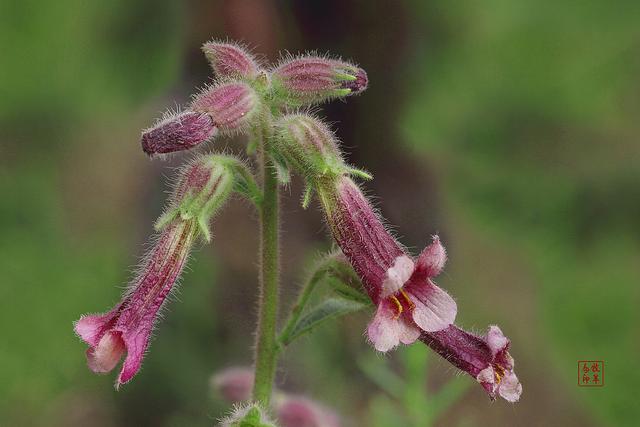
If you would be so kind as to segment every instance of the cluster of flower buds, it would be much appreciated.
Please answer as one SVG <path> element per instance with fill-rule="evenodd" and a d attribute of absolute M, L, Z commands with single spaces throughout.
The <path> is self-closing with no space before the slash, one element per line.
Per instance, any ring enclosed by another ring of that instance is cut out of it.
<path fill-rule="evenodd" d="M 334 411 L 317 402 L 306 397 L 277 391 L 272 404 L 279 427 L 338 427 L 342 425 L 338 416 Z M 215 393 L 229 403 L 241 404 L 250 400 L 254 377 L 253 371 L 249 368 L 243 367 L 233 367 L 222 371 L 213 376 L 211 383 Z"/>
<path fill-rule="evenodd" d="M 150 336 L 161 308 L 177 282 L 185 265 L 194 242 L 198 236 L 209 237 L 207 223 L 228 198 L 234 183 L 233 173 L 227 163 L 231 160 L 225 156 L 209 155 L 199 157 L 181 171 L 177 186 L 172 194 L 167 212 L 158 223 L 159 235 L 153 248 L 144 259 L 140 270 L 117 305 L 110 311 L 104 314 L 91 314 L 83 316 L 75 323 L 75 330 L 79 337 L 89 345 L 87 356 L 89 368 L 96 373 L 105 373 L 113 370 L 126 352 L 126 357 L 116 383 L 116 387 L 129 381 L 138 371 L 149 343 Z"/>
<path fill-rule="evenodd" d="M 366 73 L 361 68 L 340 60 L 309 56 L 285 60 L 273 70 L 264 69 L 248 51 L 238 45 L 230 43 L 208 42 L 202 48 L 217 78 L 217 82 L 196 95 L 186 110 L 175 114 L 169 114 L 156 124 L 142 133 L 142 148 L 149 156 L 191 149 L 219 135 L 244 133 L 258 125 L 263 108 L 285 108 L 316 104 L 330 99 L 344 97 L 362 92 L 368 85 Z"/>

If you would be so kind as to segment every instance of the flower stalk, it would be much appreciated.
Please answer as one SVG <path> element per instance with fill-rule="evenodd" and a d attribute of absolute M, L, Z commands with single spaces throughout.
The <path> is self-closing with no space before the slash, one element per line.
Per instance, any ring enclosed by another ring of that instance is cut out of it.
<path fill-rule="evenodd" d="M 278 314 L 279 258 L 279 193 L 278 180 L 274 164 L 268 153 L 267 146 L 270 130 L 266 124 L 263 128 L 263 137 L 261 153 L 262 158 L 263 198 L 260 207 L 260 261 L 261 259 L 259 305 L 255 362 L 255 378 L 253 394 L 253 398 L 266 407 L 270 402 L 277 361 L 278 347 L 276 339 L 277 318 Z"/>

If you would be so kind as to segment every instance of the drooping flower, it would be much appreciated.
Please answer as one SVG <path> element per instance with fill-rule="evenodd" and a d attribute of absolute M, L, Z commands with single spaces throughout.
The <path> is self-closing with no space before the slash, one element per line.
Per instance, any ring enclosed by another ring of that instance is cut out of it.
<path fill-rule="evenodd" d="M 235 43 L 212 41 L 206 43 L 202 46 L 202 50 L 209 62 L 217 77 L 223 78 L 228 77 L 232 77 L 255 78 L 258 73 L 259 69 L 257 62 L 251 54 L 245 49 Z"/>
<path fill-rule="evenodd" d="M 366 73 L 363 69 L 344 61 L 314 56 L 304 56 L 284 61 L 272 71 L 272 84 L 276 94 L 284 103 L 295 106 L 316 104 L 332 99 L 361 93 L 368 87 L 368 78 Z"/>
<path fill-rule="evenodd" d="M 155 246 L 149 255 L 141 273 L 130 290 L 116 307 L 107 313 L 99 315 L 86 315 L 80 318 L 75 325 L 75 331 L 90 347 L 87 351 L 88 368 L 97 373 L 105 373 L 111 371 L 126 352 L 126 357 L 121 371 L 116 382 L 116 387 L 129 381 L 140 368 L 158 312 L 175 284 L 185 264 L 195 236 L 195 223 L 188 221 L 180 221 L 170 225 L 161 233 Z"/>
<path fill-rule="evenodd" d="M 414 260 L 385 228 L 379 217 L 355 183 L 347 175 L 322 181 L 318 185 L 319 196 L 334 238 L 360 277 L 367 293 L 377 307 L 377 311 L 367 330 L 368 337 L 378 351 L 386 352 L 401 343 L 412 344 L 423 332 L 435 332 L 446 328 L 454 322 L 457 311 L 456 302 L 431 280 L 443 270 L 446 259 L 446 253 L 438 237 Z"/>
<path fill-rule="evenodd" d="M 506 338 L 498 326 L 490 326 L 486 335 L 481 337 L 463 330 L 455 325 L 440 331 L 421 334 L 420 339 L 450 363 L 474 378 L 481 384 L 492 400 L 499 396 L 510 402 L 518 401 L 522 392 L 522 386 L 514 371 L 515 362 L 509 353 L 510 340 Z"/>
<path fill-rule="evenodd" d="M 186 263 L 195 239 L 201 235 L 209 235 L 202 228 L 228 197 L 233 186 L 233 173 L 226 167 L 227 157 L 210 155 L 200 157 L 183 170 L 178 184 L 172 196 L 169 209 L 157 226 L 160 231 L 154 246 L 144 260 L 141 269 L 118 304 L 110 311 L 104 314 L 93 314 L 82 316 L 75 324 L 75 333 L 90 346 L 86 353 L 89 368 L 96 373 L 105 373 L 113 370 L 126 352 L 124 363 L 116 381 L 116 388 L 130 380 L 139 370 L 160 310 L 177 282 Z"/>

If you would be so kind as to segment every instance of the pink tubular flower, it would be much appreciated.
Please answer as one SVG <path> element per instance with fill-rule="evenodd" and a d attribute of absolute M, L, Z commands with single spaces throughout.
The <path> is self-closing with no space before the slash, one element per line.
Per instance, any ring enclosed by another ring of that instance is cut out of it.
<path fill-rule="evenodd" d="M 435 332 L 446 328 L 454 322 L 457 311 L 456 303 L 446 292 L 434 284 L 431 278 L 438 275 L 443 268 L 446 260 L 446 253 L 437 236 L 416 260 L 410 257 L 385 228 L 377 215 L 355 183 L 348 177 L 343 176 L 320 183 L 318 190 L 332 234 L 340 247 L 362 280 L 365 289 L 371 299 L 377 306 L 377 311 L 367 330 L 368 337 L 378 351 L 386 352 L 401 343 L 410 345 L 424 332 Z"/>
<path fill-rule="evenodd" d="M 283 62 L 274 70 L 272 75 L 274 88 L 285 98 L 283 102 L 295 105 L 304 105 L 317 103 L 332 99 L 361 93 L 368 87 L 368 77 L 364 70 L 352 64 L 343 61 L 311 56 L 306 56 Z"/>
<path fill-rule="evenodd" d="M 255 78 L 258 73 L 259 68 L 253 56 L 244 49 L 236 44 L 212 41 L 206 43 L 202 46 L 202 50 L 209 62 L 215 73 L 219 77 L 234 77 Z"/>
<path fill-rule="evenodd" d="M 158 312 L 177 280 L 185 264 L 196 233 L 196 223 L 189 221 L 181 221 L 169 225 L 162 231 L 154 248 L 148 256 L 141 272 L 121 302 L 106 314 L 90 315 L 83 316 L 75 323 L 75 331 L 90 347 L 87 351 L 88 368 L 97 373 L 111 372 L 126 351 L 126 358 L 116 382 L 116 388 L 130 380 L 140 368 Z"/>
<path fill-rule="evenodd" d="M 217 130 L 211 117 L 206 114 L 190 111 L 185 111 L 175 114 L 169 115 L 152 127 L 142 132 L 141 142 L 143 151 L 150 156 L 157 154 L 167 153 L 191 149 L 203 142 L 212 138 L 216 135 Z"/>
<path fill-rule="evenodd" d="M 197 112 L 209 114 L 214 124 L 223 134 L 232 134 L 243 131 L 247 128 L 259 109 L 259 98 L 255 91 L 247 84 L 242 82 L 231 82 L 220 85 L 209 87 L 195 97 L 191 105 L 191 109 Z"/>
<path fill-rule="evenodd" d="M 208 240 L 207 222 L 228 198 L 234 185 L 234 176 L 228 165 L 233 159 L 227 156 L 208 155 L 197 158 L 181 171 L 177 185 L 170 199 L 169 208 L 155 226 L 161 231 L 153 248 L 143 262 L 141 270 L 120 302 L 110 311 L 104 314 L 83 315 L 75 324 L 75 333 L 88 344 L 87 357 L 89 368 L 96 373 L 105 373 L 113 370 L 126 352 L 126 357 L 116 383 L 116 388 L 130 380 L 139 369 L 160 309 L 179 278 L 196 237 L 201 236 Z"/>
<path fill-rule="evenodd" d="M 522 387 L 514 371 L 515 362 L 509 353 L 510 341 L 503 334 L 498 326 L 490 326 L 486 336 L 480 337 L 465 331 L 453 325 L 443 330 L 429 333 L 422 333 L 420 339 L 454 366 L 474 377 L 483 387 L 491 399 L 495 400 L 498 395 L 511 403 L 518 401 L 522 392 Z"/>

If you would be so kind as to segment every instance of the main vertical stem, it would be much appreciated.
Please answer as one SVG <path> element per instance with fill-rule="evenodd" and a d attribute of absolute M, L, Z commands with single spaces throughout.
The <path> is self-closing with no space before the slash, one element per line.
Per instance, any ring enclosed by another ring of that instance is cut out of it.
<path fill-rule="evenodd" d="M 269 404 L 275 375 L 278 349 L 276 339 L 276 328 L 278 309 L 279 253 L 279 192 L 276 171 L 268 154 L 263 141 L 263 147 L 261 148 L 263 175 L 263 200 L 260 213 L 261 225 L 261 259 L 260 282 L 259 319 L 257 333 L 257 340 L 255 360 L 255 380 L 253 394 L 254 400 L 259 402 L 267 408 Z"/>

